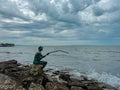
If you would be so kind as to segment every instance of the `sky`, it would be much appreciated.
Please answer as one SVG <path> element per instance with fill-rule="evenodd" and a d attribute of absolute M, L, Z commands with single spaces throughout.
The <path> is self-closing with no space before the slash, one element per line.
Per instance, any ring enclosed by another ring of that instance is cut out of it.
<path fill-rule="evenodd" d="M 6 43 L 6 42 L 10 43 L 14 43 L 18 45 L 120 45 L 120 0 L 0 0 L 0 43 Z"/>

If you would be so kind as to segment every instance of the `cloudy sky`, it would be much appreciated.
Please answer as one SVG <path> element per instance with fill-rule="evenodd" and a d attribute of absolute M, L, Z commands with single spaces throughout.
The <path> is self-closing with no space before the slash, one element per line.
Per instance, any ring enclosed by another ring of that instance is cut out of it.
<path fill-rule="evenodd" d="M 0 0 L 0 42 L 8 42 L 23 45 L 120 45 L 120 0 Z"/>

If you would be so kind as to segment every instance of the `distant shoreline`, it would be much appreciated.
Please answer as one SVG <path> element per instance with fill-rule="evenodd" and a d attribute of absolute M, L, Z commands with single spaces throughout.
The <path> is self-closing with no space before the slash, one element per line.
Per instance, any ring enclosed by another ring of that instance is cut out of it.
<path fill-rule="evenodd" d="M 12 43 L 2 43 L 1 42 L 0 47 L 14 47 L 16 45 Z"/>
<path fill-rule="evenodd" d="M 47 47 L 45 46 L 50 47 L 63 47 L 67 46 L 68 47 L 75 46 L 79 46 L 83 47 L 87 46 L 91 47 L 95 46 L 98 47 L 102 46 L 107 47 L 115 46 L 119 47 L 120 45 L 42 45 L 43 46 Z M 40 45 L 15 45 L 18 46 L 37 46 L 35 47 L 42 46 Z"/>

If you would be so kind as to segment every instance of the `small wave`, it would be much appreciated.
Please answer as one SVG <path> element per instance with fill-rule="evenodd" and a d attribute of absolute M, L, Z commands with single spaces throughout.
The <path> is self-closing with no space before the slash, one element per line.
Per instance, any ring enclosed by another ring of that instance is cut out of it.
<path fill-rule="evenodd" d="M 115 60 L 113 61 L 120 62 L 120 60 Z"/>
<path fill-rule="evenodd" d="M 88 77 L 88 79 L 95 79 L 99 81 L 99 82 L 103 82 L 104 83 L 112 86 L 118 89 L 119 90 L 120 88 L 120 76 L 119 78 L 120 74 L 116 75 L 116 76 L 106 72 L 99 73 L 94 70 L 93 69 L 88 71 L 89 72 L 82 72 L 84 71 L 81 72 L 80 70 L 76 70 L 74 67 L 74 69 L 69 67 L 70 68 L 64 68 L 60 69 L 60 67 L 56 68 L 56 66 L 53 66 L 48 68 L 52 68 L 52 71 L 56 69 L 56 70 L 60 70 L 65 72 L 65 71 L 70 73 L 71 75 L 76 77 L 77 78 L 78 78 L 83 75 L 84 76 Z"/>
<path fill-rule="evenodd" d="M 93 61 L 102 61 L 99 59 L 95 59 L 97 58 L 93 59 Z"/>
<path fill-rule="evenodd" d="M 101 52 L 105 52 L 116 53 L 120 53 L 119 51 L 98 51 Z"/>
<path fill-rule="evenodd" d="M 120 89 L 120 78 L 111 74 L 105 72 L 101 73 L 96 72 L 95 70 L 91 70 L 87 72 L 79 72 L 78 70 L 74 70 L 69 73 L 73 75 L 76 77 L 80 77 L 82 75 L 88 77 L 88 79 L 95 79 L 99 81 L 100 82 L 102 82 L 112 86 L 118 89 Z"/>
<path fill-rule="evenodd" d="M 88 78 L 92 78 L 97 80 L 101 82 L 103 82 L 112 86 L 116 88 L 120 88 L 120 78 L 111 74 L 105 72 L 101 73 L 99 73 L 94 70 L 89 72 L 88 71 L 87 76 Z"/>

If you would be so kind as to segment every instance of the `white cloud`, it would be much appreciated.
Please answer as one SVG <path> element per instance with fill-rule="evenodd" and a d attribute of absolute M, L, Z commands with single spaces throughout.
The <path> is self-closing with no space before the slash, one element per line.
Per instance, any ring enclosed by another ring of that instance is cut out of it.
<path fill-rule="evenodd" d="M 44 13 L 38 15 L 36 16 L 31 17 L 33 18 L 33 20 L 39 21 L 43 20 L 41 21 L 47 21 L 48 19 L 47 15 Z"/>
<path fill-rule="evenodd" d="M 11 23 L 22 24 L 28 24 L 33 22 L 31 21 L 25 21 L 19 18 L 14 18 L 12 19 L 1 19 L 1 22 L 7 23 Z"/>
<path fill-rule="evenodd" d="M 3 35 L 8 36 L 20 36 L 27 33 L 30 33 L 32 31 L 27 31 L 15 30 L 12 31 L 8 30 L 1 30 L 1 34 L 0 35 L 5 36 Z"/>
<path fill-rule="evenodd" d="M 58 33 L 58 34 L 62 36 L 69 37 L 75 37 L 77 32 L 74 30 L 75 31 L 71 30 L 64 30 Z"/>
<path fill-rule="evenodd" d="M 120 0 L 102 0 L 95 6 L 97 6 L 102 9 L 105 10 L 109 11 L 110 10 L 114 10 L 120 8 L 120 4 L 119 6 Z"/>
<path fill-rule="evenodd" d="M 98 32 L 103 33 L 110 33 L 109 30 L 101 29 L 99 30 L 98 31 Z"/>
<path fill-rule="evenodd" d="M 98 2 L 99 3 L 92 4 L 84 10 L 83 11 L 79 11 L 78 16 L 79 14 L 79 18 L 82 19 L 80 20 L 87 24 L 100 23 L 111 23 L 118 19 L 119 19 L 120 14 L 120 10 L 117 8 L 120 8 L 120 5 L 118 5 L 119 0 L 114 0 L 116 1 L 110 0 L 102 0 Z M 98 14 L 98 16 L 96 15 L 94 14 Z"/>
<path fill-rule="evenodd" d="M 30 31 L 10 31 L 7 33 L 16 34 L 24 34 L 32 32 Z"/>
<path fill-rule="evenodd" d="M 78 14 L 80 17 L 81 22 L 82 20 L 82 23 L 86 23 L 90 24 L 88 23 L 93 23 L 96 19 L 92 12 L 91 7 L 89 10 L 89 8 L 85 10 L 81 12 L 81 10 Z"/>

